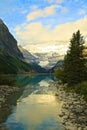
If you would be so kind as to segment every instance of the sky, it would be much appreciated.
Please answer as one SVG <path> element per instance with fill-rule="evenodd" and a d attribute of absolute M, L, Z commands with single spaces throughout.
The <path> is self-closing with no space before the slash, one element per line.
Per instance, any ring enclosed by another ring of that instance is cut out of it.
<path fill-rule="evenodd" d="M 0 0 L 0 17 L 5 23 L 8 27 L 10 31 L 18 41 L 18 44 L 22 45 L 23 47 L 31 52 L 56 52 L 59 48 L 59 52 L 64 53 L 66 50 L 73 33 L 77 31 L 78 29 L 80 30 L 82 35 L 87 39 L 87 0 Z M 62 46 L 62 50 L 61 48 Z"/>

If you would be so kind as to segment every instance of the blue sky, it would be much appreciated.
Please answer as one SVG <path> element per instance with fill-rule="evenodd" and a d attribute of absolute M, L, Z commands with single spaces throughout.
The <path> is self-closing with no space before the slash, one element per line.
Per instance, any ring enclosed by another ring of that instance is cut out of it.
<path fill-rule="evenodd" d="M 53 40 L 61 40 L 63 39 L 59 38 L 61 39 L 57 39 L 57 35 L 55 38 L 55 33 L 59 33 L 58 35 L 61 37 L 63 31 L 65 34 L 67 33 L 67 35 L 66 37 L 70 38 L 71 34 L 69 37 L 68 33 L 72 33 L 72 31 L 70 31 L 73 30 L 74 32 L 74 28 L 72 29 L 72 26 L 73 26 L 77 27 L 75 29 L 80 29 L 81 28 L 83 34 L 86 36 L 85 25 L 87 18 L 87 0 L 0 0 L 0 15 L 1 19 L 5 22 L 9 29 L 20 43 L 21 44 L 25 46 L 26 45 L 27 47 L 28 42 L 31 43 L 36 43 L 37 45 L 37 41 L 41 42 L 42 41 L 47 41 L 52 40 L 52 39 L 49 38 L 53 35 Z M 43 37 L 41 35 L 42 32 L 42 34 L 46 33 L 46 37 L 45 35 L 44 38 L 40 39 L 42 38 L 39 39 L 39 37 Z M 68 32 L 67 32 L 65 32 L 66 27 L 67 29 L 67 24 L 69 24 Z M 68 39 L 64 39 L 65 37 L 62 38 L 66 41 Z M 30 39 L 27 38 L 30 37 Z M 82 23 L 82 27 L 81 25 Z M 61 32 L 61 36 L 60 34 Z M 64 28 L 64 31 L 63 30 Z"/>
<path fill-rule="evenodd" d="M 52 0 L 1 0 L 0 0 L 0 16 L 6 23 L 9 27 L 10 28 L 12 27 L 13 28 L 17 25 L 21 24 L 26 21 L 26 17 L 31 11 L 32 13 L 32 6 L 36 6 L 40 9 L 44 9 L 46 7 L 57 4 L 60 5 L 68 11 L 64 13 L 62 13 L 61 14 L 60 9 L 55 10 L 57 11 L 57 15 L 53 17 L 54 16 L 50 17 L 49 16 L 45 18 L 36 19 L 37 22 L 38 21 L 44 22 L 42 23 L 44 24 L 48 24 L 51 20 L 51 23 L 53 27 L 57 24 L 58 24 L 74 21 L 83 17 L 86 15 L 87 15 L 87 0 L 65 0 L 62 2 L 61 2 L 62 0 L 59 0 L 59 3 L 55 2 L 57 0 L 53 0 L 54 2 L 47 2 Z M 36 21 L 34 19 L 33 23 L 34 22 Z M 82 13 L 80 12 L 81 10 L 82 12 Z"/>

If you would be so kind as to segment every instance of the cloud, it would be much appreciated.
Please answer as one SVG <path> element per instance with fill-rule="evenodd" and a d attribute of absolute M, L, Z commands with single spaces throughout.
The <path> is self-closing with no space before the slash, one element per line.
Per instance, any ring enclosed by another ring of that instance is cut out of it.
<path fill-rule="evenodd" d="M 30 10 L 34 11 L 38 9 L 38 6 L 36 5 L 32 5 L 30 8 Z"/>
<path fill-rule="evenodd" d="M 87 35 L 87 17 L 84 18 L 79 20 L 77 20 L 77 21 L 64 24 L 58 25 L 53 29 L 51 31 L 50 26 L 45 26 L 41 23 L 39 22 L 28 24 L 24 24 L 20 26 L 17 26 L 15 30 L 16 31 L 16 35 L 21 39 L 24 41 L 27 41 L 27 43 L 30 42 L 38 41 L 42 41 L 46 40 L 45 41 L 53 40 L 57 40 L 61 41 L 60 40 L 64 41 L 69 40 L 72 35 L 72 33 L 78 30 L 79 29 L 80 29 L 82 34 L 85 35 Z"/>
<path fill-rule="evenodd" d="M 78 12 L 79 15 L 85 15 L 86 13 L 87 12 L 83 9 L 80 9 Z"/>
<path fill-rule="evenodd" d="M 63 2 L 65 0 L 46 0 L 50 3 L 58 3 L 58 4 Z"/>
<path fill-rule="evenodd" d="M 28 21 L 32 20 L 43 17 L 54 16 L 56 14 L 56 10 L 57 8 L 61 8 L 61 6 L 59 5 L 53 5 L 49 6 L 43 9 L 36 9 L 36 10 L 32 12 L 27 15 L 27 19 Z M 62 8 L 62 10 L 63 10 L 63 9 Z"/>
<path fill-rule="evenodd" d="M 21 12 L 22 14 L 26 14 L 27 12 L 27 10 L 22 10 Z"/>
<path fill-rule="evenodd" d="M 68 11 L 69 10 L 65 7 L 62 7 L 61 5 L 61 13 L 67 13 Z"/>
<path fill-rule="evenodd" d="M 53 45 L 57 47 L 59 45 L 68 45 L 69 42 L 71 37 L 73 36 L 71 35 L 79 29 L 81 32 L 83 36 L 87 37 L 87 17 L 84 18 L 79 20 L 78 20 L 74 22 L 58 25 L 53 29 L 50 28 L 50 26 L 44 26 L 43 24 L 39 22 L 28 24 L 24 24 L 20 26 L 17 26 L 15 30 L 16 32 L 16 34 L 19 40 L 19 44 L 20 43 L 24 46 L 25 46 L 26 49 L 29 49 L 30 46 L 31 50 L 35 51 L 37 50 L 41 50 L 41 48 L 45 47 L 49 46 L 48 47 Z"/>
<path fill-rule="evenodd" d="M 53 52 L 58 52 L 59 54 L 65 54 L 67 50 L 67 44 L 64 45 L 61 44 L 59 45 L 56 41 L 54 45 L 54 41 L 45 42 L 45 44 L 38 43 L 38 44 L 27 44 L 27 45 L 23 46 L 25 49 L 29 50 L 29 52 L 34 52 L 34 53 L 37 53 L 40 52 L 40 53 L 43 53 L 44 52 L 44 53 L 49 53 L 49 55 L 52 55 Z M 52 53 L 49 53 L 49 52 L 52 52 Z M 51 42 L 49 43 L 49 42 Z"/>
<path fill-rule="evenodd" d="M 26 43 L 39 41 L 43 41 L 45 39 L 49 39 L 50 41 L 50 34 L 51 32 L 49 30 L 49 26 L 43 26 L 39 21 L 38 23 L 24 24 L 20 26 L 17 26 L 15 30 L 17 35 L 19 38 L 20 39 L 23 41 L 27 42 Z"/>

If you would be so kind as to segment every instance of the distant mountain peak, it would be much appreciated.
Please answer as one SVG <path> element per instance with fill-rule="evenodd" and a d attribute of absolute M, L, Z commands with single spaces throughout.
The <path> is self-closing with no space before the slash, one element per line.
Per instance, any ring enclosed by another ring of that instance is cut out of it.
<path fill-rule="evenodd" d="M 24 58 L 27 63 L 33 63 L 33 62 L 38 64 L 39 63 L 38 58 L 37 58 L 27 50 L 25 49 L 20 45 L 18 47 L 21 52 L 22 53 Z"/>

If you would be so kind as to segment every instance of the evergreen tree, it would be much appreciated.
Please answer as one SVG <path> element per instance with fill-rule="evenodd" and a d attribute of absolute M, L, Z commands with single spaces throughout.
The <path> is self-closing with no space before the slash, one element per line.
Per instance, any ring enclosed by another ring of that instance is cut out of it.
<path fill-rule="evenodd" d="M 78 83 L 84 80 L 85 78 L 85 61 L 83 56 L 83 52 L 84 46 L 83 47 L 84 42 L 83 35 L 82 37 L 79 30 L 75 33 L 74 33 L 70 41 L 70 45 L 69 50 L 68 50 L 66 55 L 64 59 L 64 79 L 63 77 L 64 82 L 66 82 L 71 85 L 77 84 Z"/>

